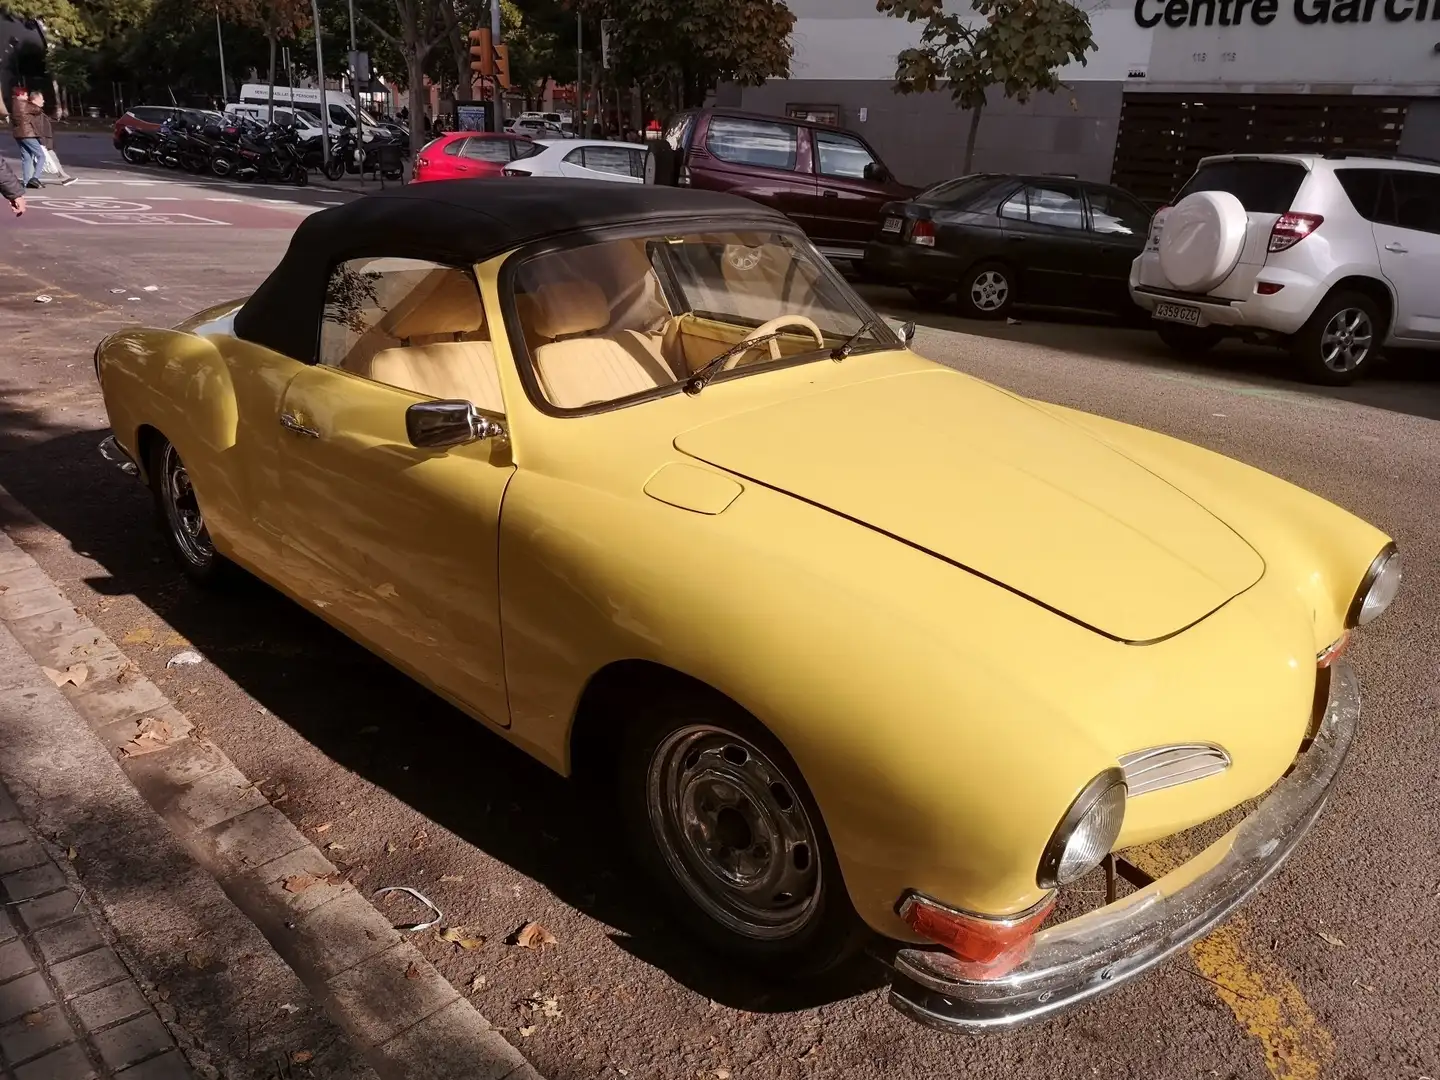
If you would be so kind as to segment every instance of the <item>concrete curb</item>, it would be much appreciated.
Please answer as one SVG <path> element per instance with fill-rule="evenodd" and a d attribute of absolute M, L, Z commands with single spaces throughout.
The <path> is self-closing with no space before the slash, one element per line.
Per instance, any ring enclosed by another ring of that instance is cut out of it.
<path fill-rule="evenodd" d="M 384 1080 L 420 1078 L 482 1080 L 543 1080 L 519 1053 L 336 869 L 213 744 L 193 734 L 193 726 L 98 627 L 76 610 L 35 562 L 0 530 L 0 618 L 36 664 L 61 674 L 85 666 L 83 680 L 63 682 L 59 689 L 119 763 L 124 773 L 188 852 L 254 924 Z M 10 521 L 44 527 L 0 487 L 0 512 Z"/>

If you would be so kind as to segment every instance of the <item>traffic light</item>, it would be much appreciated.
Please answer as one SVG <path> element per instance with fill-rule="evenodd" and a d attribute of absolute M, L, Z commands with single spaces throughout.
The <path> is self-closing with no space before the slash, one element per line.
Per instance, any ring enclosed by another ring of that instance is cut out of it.
<path fill-rule="evenodd" d="M 508 45 L 504 44 L 494 45 L 494 74 L 500 86 L 506 89 L 511 89 L 510 64 Z"/>
<path fill-rule="evenodd" d="M 474 30 L 469 33 L 471 65 L 472 72 L 486 77 L 493 76 L 495 69 L 495 51 L 493 47 L 491 30 L 487 28 Z"/>

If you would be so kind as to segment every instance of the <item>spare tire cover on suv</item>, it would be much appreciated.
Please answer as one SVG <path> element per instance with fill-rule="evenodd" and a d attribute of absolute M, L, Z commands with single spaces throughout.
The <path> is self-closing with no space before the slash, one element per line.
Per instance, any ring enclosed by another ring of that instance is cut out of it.
<path fill-rule="evenodd" d="M 1212 190 L 1193 193 L 1183 199 L 1166 215 L 1159 245 L 1159 260 L 1164 275 L 1176 288 L 1189 292 L 1205 293 L 1224 280 L 1237 263 L 1245 241 L 1248 224 L 1247 213 L 1241 201 L 1229 192 Z"/>

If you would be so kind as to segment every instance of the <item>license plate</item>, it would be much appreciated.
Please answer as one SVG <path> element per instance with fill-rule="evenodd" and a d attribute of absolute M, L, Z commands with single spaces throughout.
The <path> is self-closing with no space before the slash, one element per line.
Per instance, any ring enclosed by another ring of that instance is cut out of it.
<path fill-rule="evenodd" d="M 894 217 L 888 217 L 885 221 L 882 227 L 882 232 L 887 233 L 898 233 L 901 231 L 902 219 Z"/>
<path fill-rule="evenodd" d="M 1153 314 L 1154 319 L 1195 326 L 1199 326 L 1201 313 L 1199 308 L 1191 306 L 1171 303 L 1158 303 Z"/>

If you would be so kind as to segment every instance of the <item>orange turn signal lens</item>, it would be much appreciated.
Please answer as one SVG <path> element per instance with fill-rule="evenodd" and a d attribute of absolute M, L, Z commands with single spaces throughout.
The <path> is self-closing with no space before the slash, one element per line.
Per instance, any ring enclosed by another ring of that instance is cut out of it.
<path fill-rule="evenodd" d="M 1347 630 L 1333 643 L 1317 655 L 1317 667 L 1323 669 L 1328 667 L 1343 656 L 1348 647 L 1351 633 Z"/>
<path fill-rule="evenodd" d="M 1026 911 L 1007 917 L 984 917 L 949 907 L 920 893 L 910 892 L 902 900 L 899 910 L 900 918 L 918 935 L 939 945 L 968 965 L 975 965 L 971 978 L 996 978 L 1011 970 L 1027 956 L 1032 938 L 1056 902 L 1053 894 Z"/>

